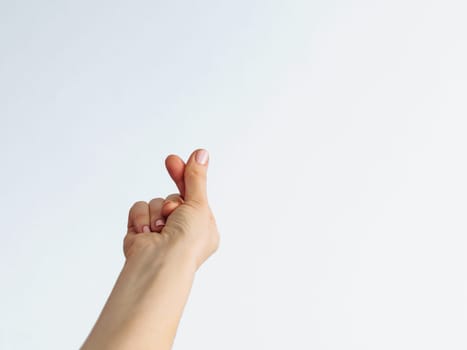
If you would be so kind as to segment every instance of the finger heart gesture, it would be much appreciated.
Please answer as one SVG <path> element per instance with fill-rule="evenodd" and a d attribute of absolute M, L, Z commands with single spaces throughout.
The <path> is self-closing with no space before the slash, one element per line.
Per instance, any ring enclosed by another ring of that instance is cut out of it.
<path fill-rule="evenodd" d="M 207 194 L 207 171 L 209 160 L 209 154 L 203 149 L 198 149 L 192 153 L 186 164 L 181 158 L 175 155 L 169 155 L 165 162 L 169 174 L 179 189 L 180 193 L 171 194 L 165 198 L 154 198 L 148 202 L 138 201 L 134 203 L 129 212 L 127 230 L 124 240 L 123 249 L 127 260 L 149 250 L 161 259 L 175 250 L 194 262 L 197 268 L 211 255 L 217 250 L 220 238 L 215 219 L 208 203 Z"/>

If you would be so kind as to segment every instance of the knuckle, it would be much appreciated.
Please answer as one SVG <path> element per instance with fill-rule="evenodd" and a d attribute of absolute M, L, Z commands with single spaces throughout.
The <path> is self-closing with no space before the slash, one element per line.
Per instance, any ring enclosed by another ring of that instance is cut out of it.
<path fill-rule="evenodd" d="M 206 209 L 207 205 L 206 204 L 203 200 L 194 198 L 192 200 L 191 198 L 189 202 L 186 202 L 186 204 L 191 206 L 192 207 L 197 210 L 202 210 Z"/>
<path fill-rule="evenodd" d="M 132 249 L 137 251 L 141 249 L 145 246 L 146 242 L 145 241 L 145 237 L 143 236 L 137 236 L 132 243 L 131 247 Z"/>
<path fill-rule="evenodd" d="M 183 201 L 181 195 L 177 193 L 173 193 L 173 194 L 168 195 L 165 200 L 166 202 L 169 201 L 181 203 Z"/>
<path fill-rule="evenodd" d="M 199 167 L 192 167 L 187 171 L 192 175 L 193 175 L 197 177 L 204 177 L 205 175 L 205 170 Z"/>
<path fill-rule="evenodd" d="M 134 216 L 134 221 L 137 223 L 145 222 L 147 219 L 148 215 L 144 214 L 140 213 L 142 214 L 138 214 Z"/>
<path fill-rule="evenodd" d="M 125 253 L 125 257 L 128 257 L 128 253 L 126 252 L 129 252 L 131 247 L 134 240 L 134 237 L 130 237 L 127 233 L 123 239 L 123 240 L 122 244 L 124 253 Z"/>
<path fill-rule="evenodd" d="M 122 241 L 124 249 L 129 243 L 129 237 L 127 233 L 123 238 Z"/>
<path fill-rule="evenodd" d="M 213 234 L 211 244 L 212 248 L 212 252 L 216 252 L 218 250 L 220 243 L 220 236 L 217 230 L 214 235 Z"/>
<path fill-rule="evenodd" d="M 149 204 L 152 205 L 157 203 L 158 202 L 162 202 L 164 199 L 160 197 L 156 197 L 158 198 L 154 198 L 150 200 Z"/>
<path fill-rule="evenodd" d="M 139 206 L 146 205 L 147 205 L 147 202 L 145 201 L 138 201 L 134 202 L 134 203 L 131 208 L 135 208 Z"/>

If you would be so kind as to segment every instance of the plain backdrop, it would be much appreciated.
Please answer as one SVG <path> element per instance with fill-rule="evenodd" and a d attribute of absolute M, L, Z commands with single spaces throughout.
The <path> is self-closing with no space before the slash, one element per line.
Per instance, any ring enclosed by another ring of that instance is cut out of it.
<path fill-rule="evenodd" d="M 89 333 L 107 299 L 124 262 L 123 245 L 129 207 L 136 201 L 166 196 L 177 191 L 163 163 L 169 154 L 177 154 L 186 160 L 193 150 L 205 147 L 211 155 L 208 173 L 208 195 L 222 239 L 218 250 L 198 271 L 174 342 L 174 349 L 325 349 L 467 349 L 467 138 L 467 6 L 464 1 L 357 1 L 140 1 L 5 1 L 0 1 L 0 212 L 1 228 L 0 279 L 0 349 L 78 349 Z"/>

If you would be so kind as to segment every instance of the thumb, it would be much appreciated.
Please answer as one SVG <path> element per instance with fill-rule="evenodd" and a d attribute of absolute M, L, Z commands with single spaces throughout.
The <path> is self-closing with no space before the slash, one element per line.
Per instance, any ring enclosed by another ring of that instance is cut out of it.
<path fill-rule="evenodd" d="M 192 153 L 186 164 L 184 175 L 185 187 L 185 195 L 184 197 L 185 201 L 194 201 L 203 204 L 207 203 L 207 171 L 209 160 L 209 154 L 207 150 L 203 149 L 198 149 Z"/>

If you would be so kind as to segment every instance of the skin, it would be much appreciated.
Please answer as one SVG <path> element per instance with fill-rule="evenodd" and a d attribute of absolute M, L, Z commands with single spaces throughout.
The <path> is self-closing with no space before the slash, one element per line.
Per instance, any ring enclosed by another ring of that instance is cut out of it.
<path fill-rule="evenodd" d="M 157 197 L 148 202 L 142 201 L 135 202 L 129 212 L 127 230 L 123 244 L 125 264 L 99 317 L 80 350 L 102 349 L 127 350 L 151 349 L 162 350 L 171 349 L 182 314 L 197 270 L 218 248 L 220 240 L 216 222 L 208 203 L 206 187 L 207 169 L 210 161 L 203 165 L 196 162 L 195 157 L 198 148 L 190 156 L 186 164 L 177 155 L 169 155 L 165 162 L 167 170 L 180 192 L 169 195 L 165 198 Z M 156 219 L 165 219 L 165 226 L 156 226 Z"/>

